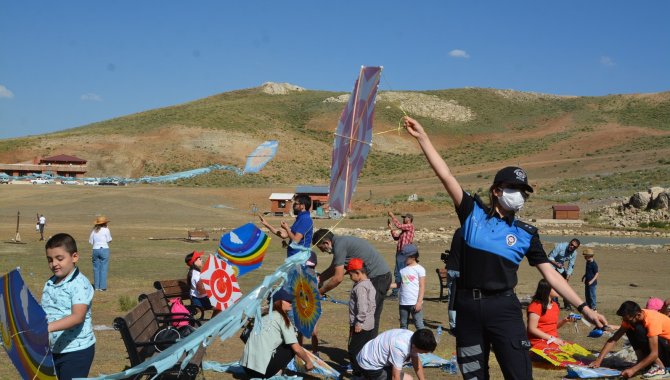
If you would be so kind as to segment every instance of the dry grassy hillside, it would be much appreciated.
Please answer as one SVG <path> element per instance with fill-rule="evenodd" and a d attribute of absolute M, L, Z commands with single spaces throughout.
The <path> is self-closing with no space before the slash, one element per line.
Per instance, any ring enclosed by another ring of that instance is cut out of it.
<path fill-rule="evenodd" d="M 397 128 L 404 111 L 420 120 L 428 130 L 438 148 L 457 173 L 465 176 L 473 190 L 486 185 L 497 168 L 507 164 L 519 164 L 527 168 L 536 184 L 579 199 L 595 196 L 580 194 L 569 181 L 602 181 L 615 174 L 626 178 L 606 182 L 614 194 L 621 195 L 633 189 L 654 184 L 668 187 L 669 183 L 657 183 L 657 179 L 668 178 L 670 145 L 670 93 L 623 95 L 600 97 L 567 97 L 493 89 L 455 89 L 423 92 L 381 92 L 376 107 L 373 148 L 362 175 L 362 183 L 419 181 L 432 176 L 414 141 L 403 131 L 389 131 Z M 246 155 L 264 140 L 275 139 L 280 143 L 277 157 L 258 175 L 238 176 L 228 172 L 216 172 L 181 182 L 176 185 L 213 186 L 262 186 L 271 184 L 324 183 L 328 182 L 332 136 L 348 94 L 319 91 L 306 91 L 295 86 L 283 92 L 267 86 L 225 93 L 183 104 L 144 112 L 51 134 L 0 141 L 0 162 L 12 163 L 60 153 L 75 155 L 89 160 L 89 175 L 133 177 L 164 174 L 216 164 L 243 166 Z"/>

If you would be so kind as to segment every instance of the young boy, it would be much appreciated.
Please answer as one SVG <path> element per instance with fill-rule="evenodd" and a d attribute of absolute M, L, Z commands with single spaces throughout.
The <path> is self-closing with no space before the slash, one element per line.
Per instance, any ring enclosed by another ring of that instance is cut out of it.
<path fill-rule="evenodd" d="M 622 320 L 621 327 L 607 340 L 598 357 L 590 366 L 599 367 L 605 357 L 611 350 L 619 339 L 625 334 L 636 353 L 638 361 L 635 365 L 622 372 L 621 376 L 627 378 L 632 377 L 641 370 L 650 366 L 650 368 L 642 377 L 647 379 L 664 377 L 666 373 L 665 367 L 670 366 L 670 317 L 653 310 L 641 309 L 639 305 L 632 301 L 624 301 L 616 313 Z"/>
<path fill-rule="evenodd" d="M 437 344 L 431 329 L 420 329 L 415 332 L 404 329 L 393 329 L 384 332 L 366 344 L 357 355 L 357 361 L 362 369 L 363 377 L 367 379 L 383 380 L 390 379 L 404 379 L 402 370 L 405 363 L 411 362 L 419 380 L 425 380 L 422 364 L 418 354 L 434 352 Z"/>
<path fill-rule="evenodd" d="M 76 265 L 79 257 L 75 240 L 70 234 L 60 233 L 50 238 L 45 245 L 47 259 L 49 267 L 54 275 L 45 283 L 41 304 L 47 315 L 49 338 L 57 377 L 61 380 L 68 380 L 74 378 L 87 377 L 94 357 L 96 339 L 92 330 L 91 305 L 94 291 L 89 280 L 81 273 Z"/>
<path fill-rule="evenodd" d="M 356 357 L 359 352 L 366 343 L 374 338 L 374 329 L 375 321 L 374 316 L 376 308 L 375 298 L 376 291 L 372 283 L 367 276 L 362 259 L 358 258 L 352 258 L 347 265 L 347 271 L 354 285 L 350 294 L 349 309 L 349 314 L 350 328 L 348 350 L 350 361 L 354 376 L 359 376 L 361 371 L 356 361 Z"/>
<path fill-rule="evenodd" d="M 581 278 L 585 285 L 585 300 L 589 307 L 590 308 L 595 311 L 596 309 L 596 296 L 597 280 L 599 273 L 598 266 L 594 259 L 594 251 L 590 248 L 584 249 L 583 255 L 586 261 L 585 275 Z"/>
<path fill-rule="evenodd" d="M 400 328 L 407 329 L 408 327 L 409 316 L 411 315 L 417 329 L 424 328 L 422 307 L 425 288 L 425 281 L 426 273 L 425 268 L 418 264 L 419 258 L 419 253 L 417 247 L 413 244 L 407 244 L 402 249 L 399 256 L 403 259 L 405 266 L 400 270 L 401 282 L 401 286 L 399 292 L 399 312 Z"/>

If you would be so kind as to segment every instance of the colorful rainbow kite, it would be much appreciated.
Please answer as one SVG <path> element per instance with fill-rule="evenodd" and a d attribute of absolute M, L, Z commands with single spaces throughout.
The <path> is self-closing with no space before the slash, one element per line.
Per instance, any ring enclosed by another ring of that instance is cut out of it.
<path fill-rule="evenodd" d="M 24 283 L 19 271 L 15 269 L 4 276 L 0 278 L 1 285 L 0 302 L 0 315 L 2 343 L 10 358 L 23 379 L 43 379 L 56 380 L 53 358 L 49 347 L 48 326 L 45 312 Z"/>
<path fill-rule="evenodd" d="M 241 291 L 234 272 L 233 268 L 224 261 L 218 258 L 214 255 L 210 255 L 203 266 L 201 273 L 201 278 L 207 295 L 213 307 L 218 310 L 225 310 L 239 299 L 242 295 Z"/>
<path fill-rule="evenodd" d="M 289 275 L 285 288 L 294 295 L 294 303 L 293 307 L 294 323 L 298 331 L 307 338 L 311 337 L 317 322 L 321 314 L 321 305 L 316 277 L 307 270 L 305 266 L 297 266 Z"/>
<path fill-rule="evenodd" d="M 220 240 L 218 251 L 218 255 L 229 263 L 234 265 L 238 278 L 251 271 L 260 267 L 264 258 L 265 252 L 271 240 L 267 235 L 252 223 L 248 223 L 223 235 Z"/>

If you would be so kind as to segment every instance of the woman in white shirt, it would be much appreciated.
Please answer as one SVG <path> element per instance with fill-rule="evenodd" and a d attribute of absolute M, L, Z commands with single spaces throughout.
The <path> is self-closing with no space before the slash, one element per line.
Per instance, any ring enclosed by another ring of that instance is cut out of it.
<path fill-rule="evenodd" d="M 112 240 L 111 234 L 109 228 L 107 227 L 109 220 L 104 216 L 98 216 L 94 223 L 94 227 L 90 235 L 89 242 L 92 246 L 93 250 L 92 257 L 94 276 L 94 289 L 100 291 L 107 291 L 107 276 L 109 264 L 109 258 L 110 252 L 108 243 Z"/>

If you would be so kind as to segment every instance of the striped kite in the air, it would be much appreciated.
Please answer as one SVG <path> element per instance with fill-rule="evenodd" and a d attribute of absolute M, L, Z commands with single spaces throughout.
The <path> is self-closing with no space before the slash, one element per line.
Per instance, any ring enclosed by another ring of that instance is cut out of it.
<path fill-rule="evenodd" d="M 371 146 L 375 100 L 381 73 L 382 67 L 362 67 L 348 102 L 342 113 L 335 135 L 333 148 L 330 181 L 329 206 L 344 216 L 347 212 L 361 171 L 363 167 Z"/>

